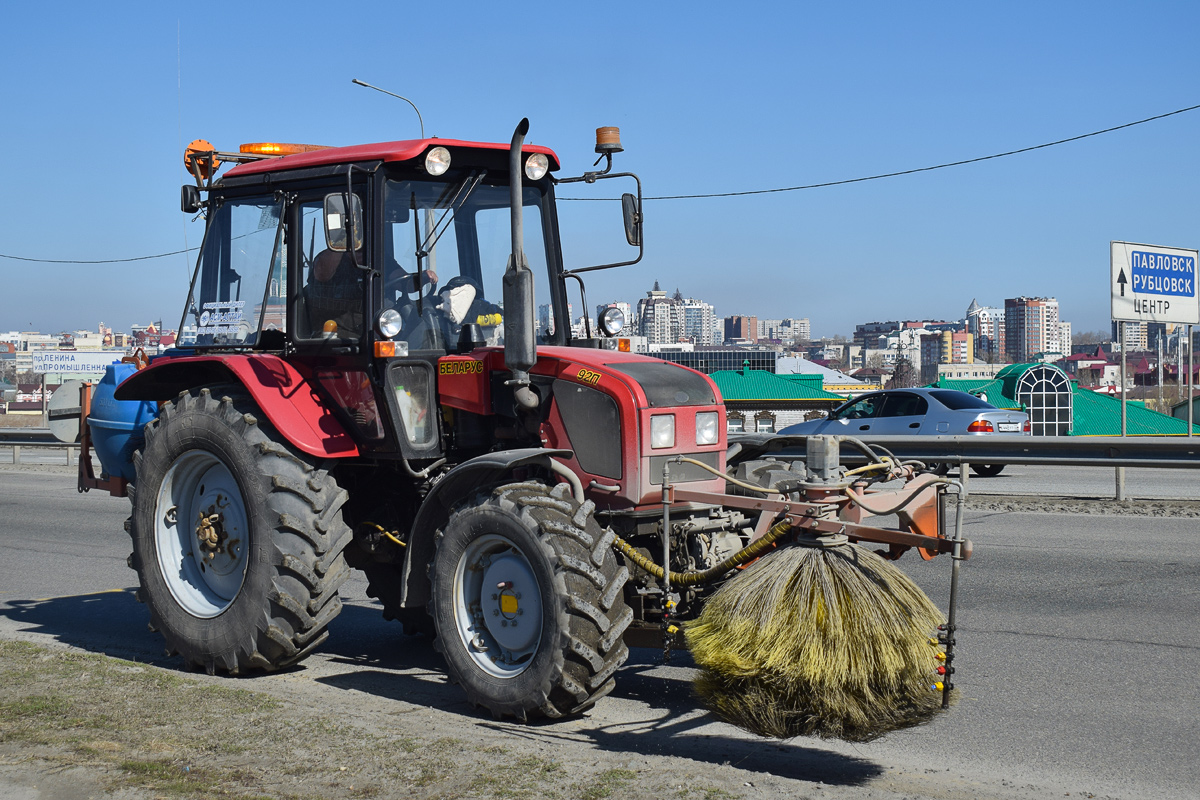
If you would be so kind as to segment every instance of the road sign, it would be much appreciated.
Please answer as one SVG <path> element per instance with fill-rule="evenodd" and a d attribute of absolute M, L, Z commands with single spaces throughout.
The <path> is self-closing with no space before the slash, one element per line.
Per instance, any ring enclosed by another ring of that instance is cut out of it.
<path fill-rule="evenodd" d="M 48 426 L 52 434 L 60 441 L 68 443 L 79 443 L 81 435 L 82 415 L 80 403 L 81 397 L 80 391 L 83 385 L 82 381 L 73 380 L 63 383 L 54 393 L 49 400 L 47 410 Z"/>
<path fill-rule="evenodd" d="M 120 351 L 96 352 L 64 351 L 47 351 L 32 354 L 32 371 L 36 373 L 103 373 L 110 364 L 121 360 L 125 354 Z"/>
<path fill-rule="evenodd" d="M 1198 252 L 1194 250 L 1112 241 L 1110 245 L 1111 285 L 1111 314 L 1112 320 L 1188 324 L 1200 324 L 1200 303 L 1197 290 Z"/>

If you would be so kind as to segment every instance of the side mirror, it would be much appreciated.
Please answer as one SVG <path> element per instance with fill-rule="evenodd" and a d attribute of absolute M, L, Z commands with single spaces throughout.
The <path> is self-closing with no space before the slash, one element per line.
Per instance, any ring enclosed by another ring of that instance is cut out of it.
<path fill-rule="evenodd" d="M 642 239 L 642 219 L 637 199 L 632 193 L 623 193 L 622 198 L 622 206 L 625 231 L 628 243 L 632 246 L 640 246 Z"/>
<path fill-rule="evenodd" d="M 193 214 L 197 212 L 202 208 L 203 204 L 200 197 L 200 191 L 198 187 L 192 184 L 184 184 L 181 188 L 181 209 L 184 213 Z"/>
<path fill-rule="evenodd" d="M 324 223 L 326 244 L 329 249 L 343 252 L 347 250 L 347 219 L 344 193 L 330 193 L 324 197 Z M 362 250 L 364 238 L 362 204 L 358 195 L 351 195 L 352 226 L 354 235 L 354 251 Z"/>

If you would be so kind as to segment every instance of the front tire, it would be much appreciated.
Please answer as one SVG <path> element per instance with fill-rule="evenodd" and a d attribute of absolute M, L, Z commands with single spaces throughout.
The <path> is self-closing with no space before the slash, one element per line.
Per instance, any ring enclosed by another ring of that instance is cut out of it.
<path fill-rule="evenodd" d="M 219 400 L 207 388 L 180 394 L 146 430 L 145 447 L 134 456 L 138 479 L 131 493 L 133 553 L 128 562 L 139 574 L 138 599 L 149 607 L 152 628 L 162 632 L 170 652 L 176 652 L 186 661 L 211 673 L 221 670 L 234 674 L 253 668 L 273 670 L 297 663 L 327 638 L 327 625 L 342 609 L 338 589 L 350 574 L 342 553 L 352 536 L 340 513 L 347 496 L 330 475 L 293 451 L 271 427 L 257 420 L 258 408 L 246 396 L 221 396 Z"/>
<path fill-rule="evenodd" d="M 629 656 L 622 636 L 633 618 L 622 593 L 629 571 L 618 563 L 612 548 L 613 533 L 601 530 L 592 515 L 593 503 L 577 504 L 565 483 L 552 489 L 539 483 L 515 483 L 480 495 L 454 511 L 439 538 L 431 570 L 432 592 L 431 608 L 437 635 L 435 646 L 443 653 L 451 678 L 462 686 L 472 704 L 489 709 L 496 718 L 511 716 L 523 721 L 532 716 L 562 717 L 582 712 L 613 690 L 615 672 Z"/>
<path fill-rule="evenodd" d="M 971 464 L 971 471 L 978 476 L 983 477 L 994 477 L 1000 474 L 1004 469 L 1006 465 Z"/>

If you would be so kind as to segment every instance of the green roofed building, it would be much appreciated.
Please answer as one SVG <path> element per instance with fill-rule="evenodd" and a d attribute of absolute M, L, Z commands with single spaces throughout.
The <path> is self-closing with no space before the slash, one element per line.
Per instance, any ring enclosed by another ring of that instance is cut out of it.
<path fill-rule="evenodd" d="M 1049 363 L 1010 364 L 1000 371 L 994 379 L 941 379 L 931 386 L 968 392 L 999 408 L 1026 411 L 1030 416 L 1033 435 L 1121 436 L 1121 403 L 1119 398 L 1082 388 L 1061 369 Z M 1187 422 L 1146 408 L 1142 404 L 1126 403 L 1126 430 L 1128 435 L 1187 435 Z"/>
<path fill-rule="evenodd" d="M 754 431 L 761 432 L 774 432 L 783 427 L 803 421 L 806 411 L 828 411 L 846 401 L 844 397 L 824 390 L 821 375 L 779 375 L 763 370 L 746 369 L 741 370 L 723 370 L 710 373 L 720 392 L 726 406 L 728 430 L 732 432 Z"/>

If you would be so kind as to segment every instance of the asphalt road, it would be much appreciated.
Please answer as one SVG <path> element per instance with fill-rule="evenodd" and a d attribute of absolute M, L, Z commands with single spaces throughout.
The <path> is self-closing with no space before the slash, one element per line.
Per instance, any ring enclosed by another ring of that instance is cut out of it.
<path fill-rule="evenodd" d="M 970 493 L 1037 495 L 1064 497 L 1086 497 L 1115 498 L 1116 468 L 1034 466 L 1030 465 L 1007 465 L 999 476 L 981 477 L 971 473 L 968 485 Z M 1175 499 L 1200 500 L 1200 469 L 1164 469 L 1126 468 L 1126 490 L 1128 497 L 1135 499 Z M 956 466 L 949 474 L 954 478 L 959 472 Z"/>
<path fill-rule="evenodd" d="M 652 651 L 638 650 L 618 676 L 618 689 L 585 718 L 521 730 L 526 739 L 595 750 L 596 758 L 619 762 L 650 753 L 714 768 L 727 762 L 756 774 L 752 789 L 773 796 L 890 797 L 1031 797 L 1196 798 L 1200 792 L 1200 539 L 1194 520 L 1129 516 L 1078 516 L 972 512 L 965 529 L 976 544 L 976 557 L 964 567 L 957 681 L 963 699 L 948 715 L 923 728 L 901 732 L 864 746 L 801 739 L 767 745 L 698 711 L 687 684 L 691 672 L 686 654 L 663 668 Z M 132 598 L 133 574 L 124 563 L 130 547 L 122 526 L 128 501 L 96 494 L 78 495 L 70 475 L 0 467 L 0 636 L 40 639 L 178 669 L 181 665 L 162 656 L 161 639 L 147 630 L 145 612 Z M 398 637 L 396 627 L 383 622 L 355 578 L 344 592 L 349 605 L 333 626 L 331 639 L 300 673 L 259 677 L 254 682 L 287 681 L 292 691 L 339 691 L 349 701 L 364 692 L 371 703 L 416 704 L 458 724 L 494 732 L 495 724 L 467 708 L 455 687 L 436 681 L 437 657 L 426 640 Z M 944 607 L 950 577 L 947 558 L 925 563 L 909 555 L 899 563 Z M 1017 469 L 1011 480 L 1034 480 Z"/>

